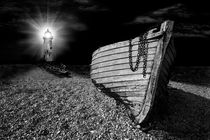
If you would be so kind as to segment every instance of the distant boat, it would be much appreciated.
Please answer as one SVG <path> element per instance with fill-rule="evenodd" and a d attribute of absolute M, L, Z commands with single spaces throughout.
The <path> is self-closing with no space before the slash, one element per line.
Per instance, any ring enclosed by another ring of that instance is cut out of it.
<path fill-rule="evenodd" d="M 67 70 L 65 65 L 64 64 L 53 61 L 47 61 L 49 62 L 44 62 L 39 65 L 40 67 L 45 69 L 47 71 L 58 76 L 71 77 L 71 73 Z"/>
<path fill-rule="evenodd" d="M 172 66 L 176 53 L 173 43 L 172 35 L 173 23 L 175 22 L 167 20 L 159 26 L 148 31 L 143 35 L 130 40 L 123 41 L 108 45 L 105 46 L 98 49 L 92 54 L 91 71 L 91 78 L 96 87 L 103 92 L 109 96 L 113 97 L 116 99 L 120 99 L 123 103 L 127 104 L 135 118 L 136 121 L 141 124 L 147 120 L 150 116 L 154 104 L 159 96 L 163 96 L 166 92 L 167 85 L 169 81 L 169 77 L 170 67 Z"/>

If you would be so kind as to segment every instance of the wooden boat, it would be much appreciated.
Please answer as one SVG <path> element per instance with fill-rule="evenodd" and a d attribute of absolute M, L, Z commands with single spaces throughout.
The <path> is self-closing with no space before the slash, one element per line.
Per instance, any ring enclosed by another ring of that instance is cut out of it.
<path fill-rule="evenodd" d="M 51 62 L 44 62 L 39 65 L 40 67 L 45 69 L 47 71 L 58 76 L 67 77 L 71 77 L 71 73 L 67 70 L 65 65 L 64 64 L 53 61 L 49 61 Z"/>
<path fill-rule="evenodd" d="M 150 30 L 145 33 L 143 38 L 143 40 L 141 36 L 133 39 L 119 42 L 109 45 L 100 48 L 93 52 L 92 56 L 91 69 L 91 78 L 96 87 L 109 96 L 119 99 L 124 103 L 131 109 L 136 121 L 141 124 L 148 119 L 151 113 L 155 100 L 160 96 L 164 95 L 169 81 L 169 72 L 173 62 L 176 54 L 175 49 L 173 45 L 172 33 L 173 25 L 173 21 L 167 20 L 157 27 Z M 134 67 L 136 64 L 137 68 Z M 139 63 L 134 61 L 139 61 Z"/>

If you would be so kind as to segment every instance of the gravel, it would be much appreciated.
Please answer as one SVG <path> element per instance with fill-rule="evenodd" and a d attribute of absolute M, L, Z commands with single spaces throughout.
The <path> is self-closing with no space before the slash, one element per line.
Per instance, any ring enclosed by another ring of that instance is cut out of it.
<path fill-rule="evenodd" d="M 96 90 L 89 77 L 88 72 L 89 68 L 86 66 L 68 66 L 72 71 L 72 77 L 68 78 L 55 76 L 34 65 L 2 65 L 0 68 L 0 139 L 30 139 L 34 140 L 51 139 L 70 139 L 74 140 L 79 139 L 83 140 L 94 139 L 120 140 L 155 139 L 165 140 L 166 139 L 210 139 L 210 100 L 210 90 L 208 72 L 204 76 L 199 74 L 199 70 L 193 74 L 198 75 L 199 80 L 203 78 L 202 82 L 196 83 L 196 79 L 191 80 L 192 76 L 186 76 L 190 72 L 183 73 L 184 69 L 174 71 L 173 76 L 168 86 L 169 97 L 168 98 L 168 112 L 160 118 L 155 119 L 151 122 L 151 126 L 148 130 L 143 132 L 130 118 L 130 111 L 124 105 Z"/>

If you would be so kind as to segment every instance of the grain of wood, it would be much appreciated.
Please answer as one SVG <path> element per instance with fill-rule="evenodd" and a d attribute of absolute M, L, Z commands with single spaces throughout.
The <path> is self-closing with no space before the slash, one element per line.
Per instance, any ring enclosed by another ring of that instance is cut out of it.
<path fill-rule="evenodd" d="M 116 70 L 126 69 L 130 69 L 130 65 L 127 63 L 123 64 L 123 63 L 119 65 L 114 65 L 102 67 L 94 67 L 94 70 L 92 67 L 91 74 L 93 73 L 104 72 Z M 147 67 L 152 67 L 153 61 L 147 61 Z M 143 63 L 140 63 L 138 69 L 142 69 L 143 67 Z"/>
<path fill-rule="evenodd" d="M 104 52 L 100 52 L 93 57 L 93 60 L 97 58 L 108 56 L 112 55 L 116 55 L 122 53 L 128 53 L 129 49 L 129 46 L 125 46 L 121 48 L 119 48 L 108 50 Z M 148 43 L 148 52 L 150 53 L 154 53 L 156 49 L 157 43 L 158 42 L 154 42 L 152 43 Z M 138 45 L 134 45 L 133 47 L 132 45 L 132 52 L 138 51 L 138 47 L 139 47 Z"/>

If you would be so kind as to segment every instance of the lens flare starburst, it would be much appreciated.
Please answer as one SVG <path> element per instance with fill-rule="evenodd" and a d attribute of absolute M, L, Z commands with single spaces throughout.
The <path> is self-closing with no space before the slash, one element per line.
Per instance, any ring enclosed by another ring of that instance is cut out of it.
<path fill-rule="evenodd" d="M 30 17 L 32 16 L 27 15 L 27 18 L 22 21 L 27 25 L 21 28 L 21 32 L 28 34 L 26 39 L 21 41 L 21 43 L 26 44 L 29 46 L 27 50 L 27 54 L 29 54 L 33 56 L 37 59 L 41 59 L 43 50 L 43 37 L 46 31 L 49 30 L 51 33 L 53 37 L 53 50 L 54 57 L 59 56 L 66 48 L 67 50 L 67 42 L 70 41 L 67 37 L 69 34 L 68 29 L 67 22 L 63 21 L 60 16 L 57 16 L 60 14 L 44 14 L 40 12 L 34 17 Z"/>

